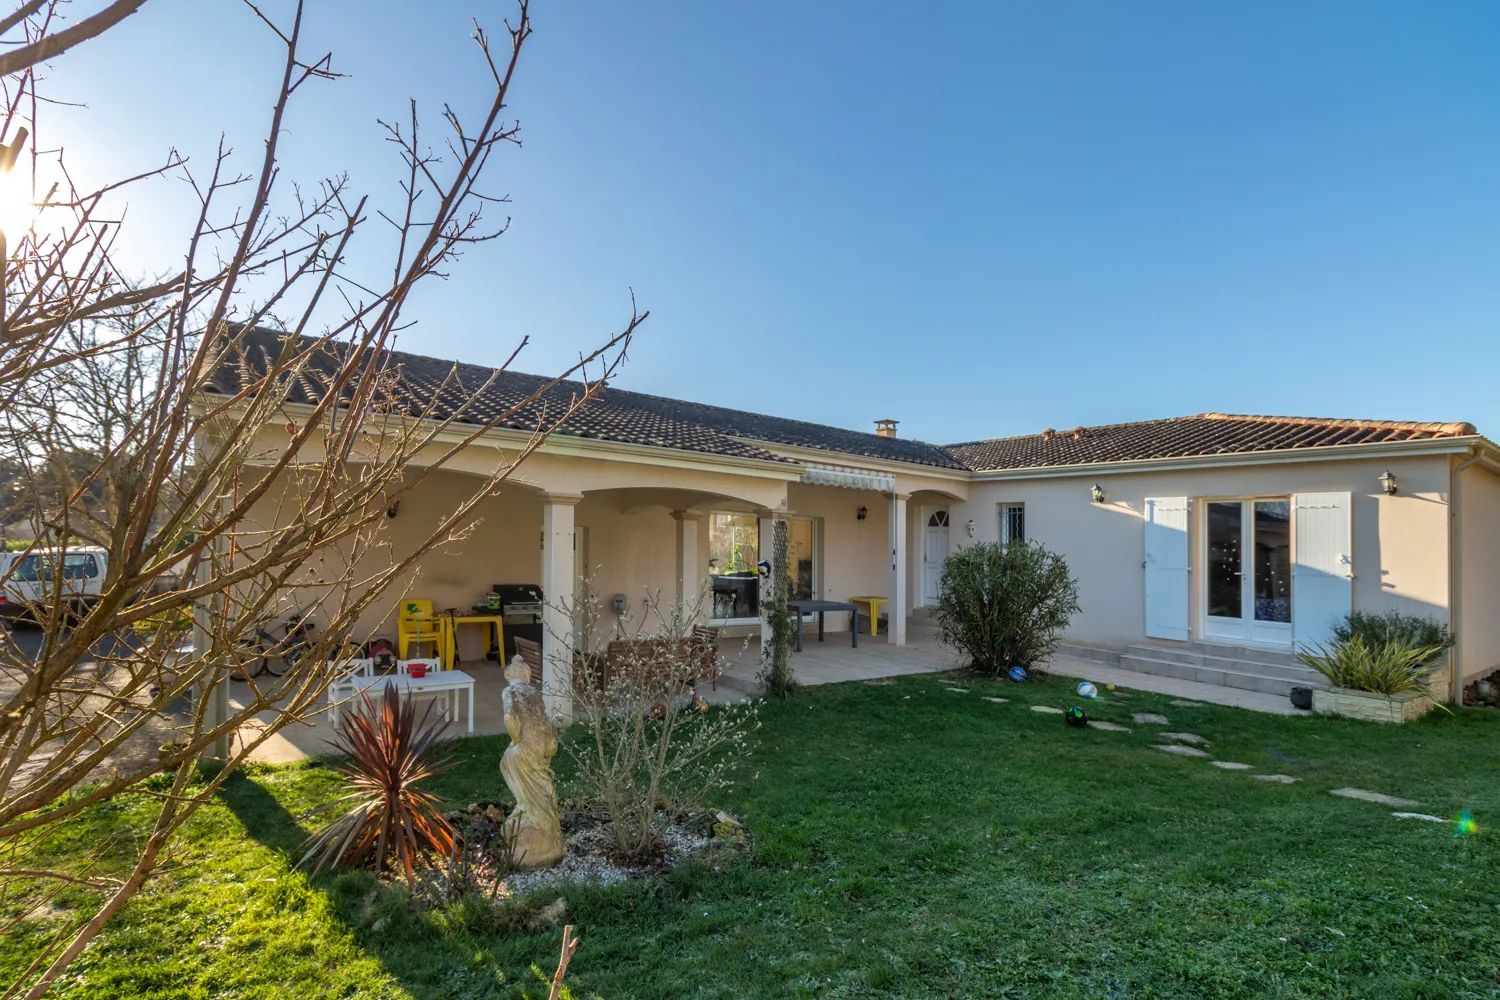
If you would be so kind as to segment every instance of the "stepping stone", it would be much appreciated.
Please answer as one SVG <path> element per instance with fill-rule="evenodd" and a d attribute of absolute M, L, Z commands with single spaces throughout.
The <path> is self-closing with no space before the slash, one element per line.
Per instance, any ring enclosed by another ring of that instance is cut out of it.
<path fill-rule="evenodd" d="M 944 689 L 951 692 L 960 693 L 968 693 L 968 689 L 955 687 L 945 687 Z"/>
<path fill-rule="evenodd" d="M 1203 707 L 1203 703 L 1187 700 L 1173 700 L 1168 703 L 1174 707 L 1191 708 Z"/>
<path fill-rule="evenodd" d="M 985 696 L 984 700 L 995 703 L 1000 704 L 1008 703 L 1009 699 L 1001 697 L 995 697 Z"/>
<path fill-rule="evenodd" d="M 1401 798 L 1358 788 L 1347 787 L 1331 790 L 1329 794 L 1336 796 L 1360 800 L 1378 804 L 1399 807 L 1408 807 L 1420 805 L 1417 801 Z"/>
<path fill-rule="evenodd" d="M 1165 716 L 1155 713 L 1134 713 L 1133 720 L 1139 724 L 1146 724 L 1165 725 L 1169 724 L 1169 720 Z"/>
<path fill-rule="evenodd" d="M 1029 709 L 1034 712 L 1049 714 L 1065 714 L 1064 710 L 1050 706 L 1034 705 Z"/>
<path fill-rule="evenodd" d="M 1169 744 L 1167 745 L 1156 745 L 1154 748 L 1164 752 L 1178 755 L 1202 758 L 1206 758 L 1210 756 L 1207 752 L 1194 747 L 1178 744 Z"/>
<path fill-rule="evenodd" d="M 1177 742 L 1188 743 L 1196 745 L 1208 745 L 1208 741 L 1201 736 L 1190 733 L 1162 732 L 1158 734 L 1161 738 L 1169 739 Z"/>
<path fill-rule="evenodd" d="M 1447 824 L 1451 821 L 1442 817 L 1425 814 L 1410 812 L 1404 812 L 1398 811 L 1392 813 L 1392 816 L 1398 819 L 1410 819 L 1421 820 L 1443 824 Z"/>
<path fill-rule="evenodd" d="M 1294 783 L 1300 779 L 1283 774 L 1257 774 L 1251 776 L 1256 780 L 1285 784 Z"/>
<path fill-rule="evenodd" d="M 1211 765 L 1228 770 L 1242 771 L 1243 770 L 1251 770 L 1252 766 L 1244 763 L 1228 761 L 1212 760 Z"/>
<path fill-rule="evenodd" d="M 1090 720 L 1087 724 L 1089 727 L 1112 732 L 1130 732 L 1128 728 L 1111 722 L 1095 720 Z"/>

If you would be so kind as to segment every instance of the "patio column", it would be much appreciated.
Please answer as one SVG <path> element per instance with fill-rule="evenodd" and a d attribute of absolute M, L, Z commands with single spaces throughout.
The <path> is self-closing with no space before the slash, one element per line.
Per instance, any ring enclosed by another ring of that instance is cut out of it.
<path fill-rule="evenodd" d="M 573 623 L 568 613 L 575 601 L 575 508 L 582 498 L 580 494 L 543 494 L 542 559 L 541 584 L 544 598 L 542 639 L 543 651 L 543 696 L 549 715 L 569 723 L 573 716 L 572 672 L 574 637 Z"/>
<path fill-rule="evenodd" d="M 759 575 L 758 583 L 761 630 L 761 654 L 763 659 L 771 644 L 771 627 L 765 608 L 773 596 L 773 588 L 779 573 L 785 574 L 785 567 L 774 566 L 775 533 L 777 521 L 785 522 L 785 513 L 777 511 L 762 510 L 758 512 L 760 528 L 759 537 L 760 542 L 759 557 L 760 561 L 771 566 L 770 575 Z"/>
<path fill-rule="evenodd" d="M 891 573 L 889 611 L 888 643 L 900 646 L 906 643 L 907 591 L 907 505 L 910 495 L 892 492 L 891 498 L 889 525 L 891 556 Z"/>
<path fill-rule="evenodd" d="M 695 624 L 703 617 L 701 603 L 703 597 L 702 584 L 704 576 L 698 555 L 698 536 L 702 513 L 697 511 L 675 511 L 671 513 L 676 523 L 677 590 L 678 605 L 685 627 Z"/>

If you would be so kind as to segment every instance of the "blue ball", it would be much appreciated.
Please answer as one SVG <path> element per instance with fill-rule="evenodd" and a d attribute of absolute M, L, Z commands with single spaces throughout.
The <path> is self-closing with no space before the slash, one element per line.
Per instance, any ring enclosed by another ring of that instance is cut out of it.
<path fill-rule="evenodd" d="M 1084 681 L 1077 685 L 1076 691 L 1079 696 L 1090 699 L 1096 698 L 1098 693 L 1096 686 L 1090 682 Z"/>
<path fill-rule="evenodd" d="M 1008 675 L 1013 682 L 1022 683 L 1027 680 L 1027 671 L 1022 667 L 1018 665 L 1010 668 Z"/>

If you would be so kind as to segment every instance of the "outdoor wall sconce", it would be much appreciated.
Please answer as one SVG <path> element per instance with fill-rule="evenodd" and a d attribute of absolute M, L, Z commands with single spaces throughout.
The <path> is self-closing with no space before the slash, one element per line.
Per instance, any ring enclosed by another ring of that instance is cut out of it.
<path fill-rule="evenodd" d="M 1100 485 L 1096 483 L 1091 488 L 1091 498 L 1093 503 L 1100 504 L 1104 502 L 1106 496 L 1105 491 Z"/>
<path fill-rule="evenodd" d="M 858 508 L 856 516 L 858 521 L 863 521 L 867 519 L 868 513 L 867 507 L 862 505 Z"/>
<path fill-rule="evenodd" d="M 399 511 L 400 501 L 398 500 L 390 505 L 385 512 L 387 517 L 393 519 L 398 516 Z"/>
<path fill-rule="evenodd" d="M 967 520 L 966 527 L 968 537 L 974 537 L 976 528 L 974 519 Z"/>
<path fill-rule="evenodd" d="M 1398 481 L 1396 476 L 1391 471 L 1387 470 L 1378 478 L 1385 493 L 1392 496 L 1396 495 L 1398 488 Z"/>

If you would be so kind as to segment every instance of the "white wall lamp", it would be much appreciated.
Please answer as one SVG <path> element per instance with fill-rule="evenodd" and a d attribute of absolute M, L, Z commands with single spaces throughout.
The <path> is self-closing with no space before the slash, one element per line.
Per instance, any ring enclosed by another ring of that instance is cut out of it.
<path fill-rule="evenodd" d="M 967 521 L 966 527 L 967 535 L 970 537 L 974 537 L 976 529 L 975 521 L 971 519 Z"/>
<path fill-rule="evenodd" d="M 1398 479 L 1390 470 L 1386 470 L 1379 479 L 1384 492 L 1388 495 L 1395 496 L 1398 490 Z"/>
<path fill-rule="evenodd" d="M 1092 502 L 1096 504 L 1102 504 L 1105 499 L 1105 491 L 1099 484 L 1095 483 L 1090 490 Z"/>

